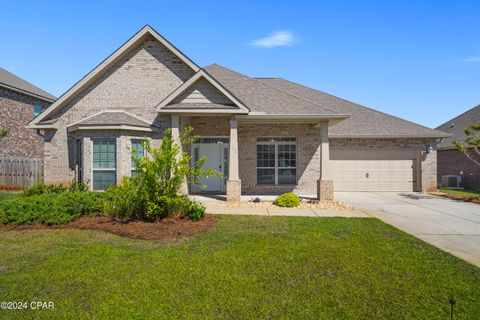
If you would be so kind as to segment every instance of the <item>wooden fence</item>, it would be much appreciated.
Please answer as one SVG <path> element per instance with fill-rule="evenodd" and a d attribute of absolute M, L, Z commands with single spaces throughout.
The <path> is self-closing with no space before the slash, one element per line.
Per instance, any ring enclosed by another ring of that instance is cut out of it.
<path fill-rule="evenodd" d="M 6 157 L 5 157 L 0 157 L 0 189 L 22 189 L 30 187 L 35 184 L 43 181 L 43 159 L 37 158 Z"/>

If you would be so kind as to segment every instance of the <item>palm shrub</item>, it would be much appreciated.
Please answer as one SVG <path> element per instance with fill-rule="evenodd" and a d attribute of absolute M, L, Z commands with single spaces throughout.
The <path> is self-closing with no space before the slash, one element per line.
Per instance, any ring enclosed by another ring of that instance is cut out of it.
<path fill-rule="evenodd" d="M 221 175 L 212 169 L 201 170 L 206 158 L 202 157 L 192 164 L 192 157 L 187 153 L 182 151 L 179 145 L 172 140 L 171 129 L 166 129 L 159 148 L 152 147 L 150 139 L 146 138 L 141 142 L 148 156 L 140 158 L 136 156 L 136 152 L 132 152 L 132 157 L 137 173 L 134 177 L 125 177 L 121 185 L 113 187 L 107 191 L 111 196 L 111 200 L 106 201 L 103 208 L 106 214 L 116 217 L 141 219 L 148 221 L 157 221 L 169 217 L 187 216 L 193 206 L 188 198 L 179 195 L 179 191 L 183 183 L 199 183 L 201 176 Z M 181 145 L 188 145 L 195 142 L 199 137 L 192 135 L 193 128 L 187 127 L 180 134 Z"/>
<path fill-rule="evenodd" d="M 285 193 L 279 196 L 274 200 L 274 204 L 281 207 L 298 207 L 300 204 L 300 200 L 298 196 L 292 192 L 288 192 L 290 193 Z"/>

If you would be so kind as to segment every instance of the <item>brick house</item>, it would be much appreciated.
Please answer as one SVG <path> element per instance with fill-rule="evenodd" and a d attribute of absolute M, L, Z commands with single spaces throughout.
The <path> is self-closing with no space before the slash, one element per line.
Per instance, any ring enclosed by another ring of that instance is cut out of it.
<path fill-rule="evenodd" d="M 26 126 L 32 119 L 53 103 L 55 97 L 41 89 L 1 68 L 0 69 L 0 128 L 5 129 L 9 129 L 10 135 L 0 140 L 0 156 L 5 157 L 15 157 L 42 158 L 44 153 L 43 147 L 44 143 L 43 137 L 35 130 L 27 129 Z"/>
<path fill-rule="evenodd" d="M 462 184 L 464 188 L 475 190 L 480 190 L 480 166 L 469 159 L 463 154 L 454 148 L 452 142 L 456 140 L 462 142 L 464 141 L 465 137 L 464 129 L 473 123 L 480 124 L 480 105 L 475 107 L 446 122 L 438 127 L 436 129 L 450 134 L 451 136 L 445 138 L 438 146 L 438 157 L 437 161 L 438 167 L 437 171 L 438 175 L 438 182 L 441 183 L 441 177 L 445 175 L 454 175 L 462 177 Z M 480 162 L 480 155 L 474 155 L 474 159 Z"/>
<path fill-rule="evenodd" d="M 280 78 L 252 78 L 215 64 L 201 68 L 150 27 L 145 26 L 124 44 L 59 98 L 43 113 L 29 124 L 30 128 L 43 130 L 45 139 L 45 182 L 58 182 L 75 179 L 89 183 L 91 189 L 101 189 L 121 181 L 122 176 L 134 174 L 130 151 L 139 147 L 139 140 L 146 135 L 151 138 L 153 144 L 158 144 L 166 128 L 171 128 L 173 137 L 177 142 L 181 128 L 190 124 L 201 138 L 195 144 L 181 147 L 195 158 L 207 156 L 206 166 L 222 171 L 223 177 L 207 177 L 201 182 L 208 187 L 201 190 L 196 186 L 188 186 L 188 192 L 226 193 L 228 200 L 238 201 L 240 194 L 277 194 L 288 191 L 303 195 L 314 195 L 322 199 L 332 199 L 334 191 L 424 191 L 436 188 L 436 144 L 445 134 Z"/>

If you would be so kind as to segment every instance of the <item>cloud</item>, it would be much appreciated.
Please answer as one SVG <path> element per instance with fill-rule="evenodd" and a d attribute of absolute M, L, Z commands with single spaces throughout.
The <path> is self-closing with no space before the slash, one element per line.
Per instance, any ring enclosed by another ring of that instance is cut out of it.
<path fill-rule="evenodd" d="M 478 56 L 473 56 L 466 58 L 465 58 L 460 61 L 465 62 L 480 62 L 480 55 L 476 55 Z"/>
<path fill-rule="evenodd" d="M 270 48 L 280 46 L 290 46 L 294 44 L 295 40 L 295 38 L 292 32 L 286 31 L 277 31 L 272 34 L 268 37 L 258 39 L 250 43 L 250 45 L 258 47 L 266 48 Z"/>

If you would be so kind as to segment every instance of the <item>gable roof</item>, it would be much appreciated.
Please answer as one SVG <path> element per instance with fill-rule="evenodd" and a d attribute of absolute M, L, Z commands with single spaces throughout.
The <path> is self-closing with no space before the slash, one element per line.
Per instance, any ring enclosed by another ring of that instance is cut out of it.
<path fill-rule="evenodd" d="M 368 108 L 363 106 L 337 97 L 287 80 L 280 78 L 258 78 L 257 80 L 265 85 L 290 94 L 307 100 L 318 105 L 335 111 L 339 113 L 350 114 L 349 118 L 331 127 L 329 131 L 331 137 L 350 137 L 354 138 L 367 137 L 446 137 L 445 133 L 425 127 L 409 121 Z"/>
<path fill-rule="evenodd" d="M 117 59 L 120 56 L 146 35 L 151 35 L 180 59 L 194 71 L 197 72 L 201 69 L 197 65 L 179 50 L 152 28 L 148 25 L 146 25 L 127 41 L 119 48 L 69 89 L 49 107 L 37 117 L 28 124 L 28 127 L 35 128 L 37 123 L 42 121 L 46 117 L 61 106 L 66 101 L 77 92 L 83 88 L 99 73 L 113 64 Z"/>
<path fill-rule="evenodd" d="M 106 110 L 93 115 L 71 124 L 68 128 L 69 131 L 95 129 L 124 129 L 129 130 L 152 131 L 152 125 L 149 121 L 123 110 Z"/>
<path fill-rule="evenodd" d="M 225 109 L 237 113 L 249 113 L 249 108 L 244 105 L 237 97 L 233 95 L 223 86 L 202 69 L 191 78 L 180 86 L 156 106 L 156 110 L 159 112 L 166 111 L 171 112 L 174 110 L 182 111 L 180 110 L 194 110 L 198 112 L 207 112 L 212 109 Z M 178 97 L 189 89 L 194 87 L 201 79 L 205 80 L 233 103 L 229 104 L 229 105 L 213 103 L 199 103 L 195 104 L 189 103 L 179 103 L 171 104 Z"/>
<path fill-rule="evenodd" d="M 49 102 L 53 102 L 56 98 L 56 97 L 21 78 L 0 67 L 0 87 L 1 87 L 27 95 Z"/>
<path fill-rule="evenodd" d="M 453 148 L 452 142 L 455 140 L 462 141 L 465 139 L 464 129 L 470 125 L 474 123 L 480 124 L 480 105 L 476 106 L 452 119 L 437 127 L 436 129 L 451 134 L 451 136 L 444 139 L 438 146 L 441 149 L 446 149 Z"/>
<path fill-rule="evenodd" d="M 325 106 L 318 105 L 301 97 L 298 97 L 282 90 L 269 86 L 258 79 L 254 79 L 224 67 L 217 64 L 213 64 L 204 68 L 204 70 L 246 105 L 250 109 L 251 113 L 270 115 L 332 115 L 337 116 L 342 115 L 349 116 L 337 112 Z"/>

